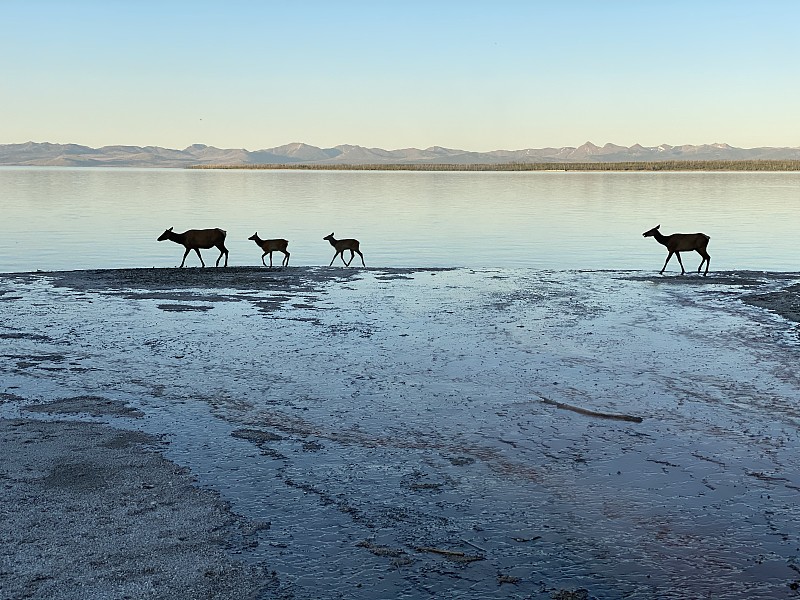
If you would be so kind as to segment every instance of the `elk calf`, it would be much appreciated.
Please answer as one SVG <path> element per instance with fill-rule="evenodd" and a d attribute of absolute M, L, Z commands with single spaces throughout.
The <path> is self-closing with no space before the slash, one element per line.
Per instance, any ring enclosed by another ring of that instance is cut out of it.
<path fill-rule="evenodd" d="M 203 267 L 206 267 L 200 253 L 200 249 L 208 249 L 214 247 L 220 250 L 220 255 L 217 260 L 215 266 L 218 266 L 223 254 L 225 258 L 224 266 L 227 267 L 228 261 L 228 251 L 224 244 L 226 236 L 226 231 L 218 228 L 198 230 L 188 230 L 182 233 L 175 233 L 171 227 L 158 237 L 157 241 L 169 240 L 182 245 L 186 248 L 180 267 L 184 266 L 185 260 L 190 251 L 194 250 L 199 258 Z"/>
<path fill-rule="evenodd" d="M 692 251 L 696 251 L 701 255 L 702 259 L 697 271 L 699 274 L 704 263 L 706 266 L 704 276 L 707 275 L 710 263 L 710 257 L 706 249 L 711 237 L 702 233 L 686 234 L 676 233 L 666 236 L 659 232 L 660 224 L 652 229 L 643 233 L 643 237 L 655 237 L 656 241 L 665 246 L 668 251 L 668 255 L 660 274 L 662 274 L 674 253 L 677 257 L 682 270 L 682 274 L 686 274 L 684 268 L 679 252 Z"/>
<path fill-rule="evenodd" d="M 336 251 L 329 265 L 331 267 L 337 255 L 341 257 L 343 263 L 348 267 L 357 252 L 362 261 L 362 266 L 365 266 L 363 255 L 359 249 L 359 241 L 355 239 L 348 239 L 336 240 L 333 233 L 330 234 L 322 239 L 329 241 Z M 343 256 L 344 250 L 349 250 L 351 254 L 350 260 L 346 262 Z"/>
<path fill-rule="evenodd" d="M 270 267 L 273 267 L 272 251 L 280 251 L 285 255 L 281 266 L 288 266 L 290 254 L 287 249 L 288 243 L 287 239 L 271 239 L 265 240 L 260 238 L 256 232 L 253 236 L 249 237 L 248 240 L 253 240 L 263 251 L 262 258 L 262 264 L 266 265 L 264 258 L 268 253 L 270 257 Z"/>

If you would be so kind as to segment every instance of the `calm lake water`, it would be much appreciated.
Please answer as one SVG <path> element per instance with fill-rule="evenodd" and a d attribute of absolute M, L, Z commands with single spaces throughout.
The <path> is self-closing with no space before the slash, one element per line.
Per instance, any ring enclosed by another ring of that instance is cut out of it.
<path fill-rule="evenodd" d="M 328 265 L 334 251 L 322 237 L 334 231 L 338 238 L 358 237 L 368 267 L 474 266 L 527 267 L 546 269 L 661 269 L 667 251 L 652 239 L 643 239 L 641 233 L 660 223 L 664 233 L 701 231 L 710 235 L 711 271 L 745 269 L 789 271 L 800 269 L 800 249 L 795 239 L 800 203 L 800 173 L 591 173 L 565 172 L 488 173 L 293 171 L 195 171 L 168 169 L 51 168 L 0 167 L 0 230 L 0 272 L 129 267 L 170 267 L 179 265 L 183 249 L 172 242 L 155 242 L 166 227 L 181 231 L 192 228 L 220 227 L 228 231 L 229 265 L 260 265 L 260 250 L 247 238 L 257 231 L 262 238 L 279 237 L 290 239 L 291 265 Z M 701 258 L 694 252 L 683 261 L 688 271 L 696 269 Z M 203 252 L 205 263 L 213 265 L 218 253 L 213 249 Z M 189 266 L 200 265 L 193 254 L 186 259 Z M 674 258 L 669 270 L 680 271 Z"/>

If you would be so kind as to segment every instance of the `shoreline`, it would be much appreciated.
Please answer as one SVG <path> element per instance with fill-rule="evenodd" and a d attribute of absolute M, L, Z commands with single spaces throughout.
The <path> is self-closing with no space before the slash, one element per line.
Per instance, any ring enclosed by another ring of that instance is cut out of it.
<path fill-rule="evenodd" d="M 520 269 L 291 268 L 233 267 L 226 269 L 120 269 L 0 274 L 0 310 L 7 318 L 0 331 L 5 387 L 0 390 L 0 503 L 3 513 L 0 595 L 8 598 L 143 597 L 269 598 L 390 597 L 400 591 L 479 589 L 487 599 L 527 593 L 530 598 L 609 597 L 651 589 L 683 599 L 713 588 L 719 598 L 765 598 L 800 581 L 785 559 L 796 544 L 786 510 L 800 483 L 790 469 L 795 456 L 788 432 L 796 416 L 791 394 L 772 390 L 774 385 L 794 386 L 788 366 L 774 381 L 754 365 L 780 351 L 790 358 L 800 273 L 720 272 L 707 277 L 654 275 L 640 271 L 555 272 Z M 710 542 L 695 540 L 685 551 L 707 571 L 710 583 L 682 579 L 684 533 L 705 517 L 712 503 L 723 529 L 706 528 Z M 716 567 L 713 544 L 740 537 L 773 561 L 763 568 L 728 547 L 721 558 L 733 566 Z M 647 552 L 647 560 L 616 575 L 619 544 L 627 552 Z M 716 358 L 711 379 L 697 358 L 711 352 Z M 732 522 L 749 524 L 732 538 L 724 529 Z M 667 343 L 655 354 L 648 345 L 666 335 Z"/>
<path fill-rule="evenodd" d="M 361 171 L 407 171 L 430 172 L 795 172 L 800 171 L 800 160 L 702 160 L 698 161 L 686 160 L 673 160 L 656 162 L 644 161 L 591 162 L 497 163 L 441 163 L 419 164 L 414 163 L 324 164 L 293 163 L 255 164 L 224 164 L 194 165 L 182 167 L 191 170 L 310 170 Z"/>
<path fill-rule="evenodd" d="M 257 266 L 234 266 L 218 269 L 191 267 L 184 268 L 170 267 L 91 269 L 82 269 L 63 271 L 35 271 L 0 273 L 0 279 L 25 279 L 46 278 L 56 285 L 85 290 L 116 292 L 127 290 L 134 296 L 146 297 L 149 291 L 173 290 L 175 299 L 182 296 L 178 288 L 187 287 L 231 289 L 257 286 L 266 281 L 282 286 L 285 291 L 298 292 L 320 284 L 351 279 L 362 273 L 383 273 L 391 277 L 401 277 L 421 273 L 433 273 L 463 270 L 474 271 L 505 271 L 536 270 L 519 268 L 425 267 L 385 267 L 347 268 L 315 266 L 265 268 Z M 740 286 L 751 289 L 741 297 L 743 302 L 772 312 L 790 321 L 800 323 L 800 271 L 728 271 L 712 272 L 708 277 L 700 277 L 693 274 L 681 275 L 672 274 L 660 275 L 644 271 L 598 270 L 575 269 L 563 272 L 584 273 L 588 272 L 617 273 L 635 280 L 644 280 L 667 285 L 694 285 L 701 286 L 717 285 Z M 780 289 L 760 292 L 758 288 L 778 284 L 785 281 L 792 282 Z M 551 268 L 543 272 L 554 272 Z"/>

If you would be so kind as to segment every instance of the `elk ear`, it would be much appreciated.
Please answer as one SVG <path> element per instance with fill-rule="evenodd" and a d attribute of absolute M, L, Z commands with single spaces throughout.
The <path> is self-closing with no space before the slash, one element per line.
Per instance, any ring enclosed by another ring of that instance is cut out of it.
<path fill-rule="evenodd" d="M 656 226 L 655 229 L 659 229 L 660 228 L 660 224 Z"/>
<path fill-rule="evenodd" d="M 171 232 L 173 229 L 173 227 L 171 227 L 167 230 Z"/>

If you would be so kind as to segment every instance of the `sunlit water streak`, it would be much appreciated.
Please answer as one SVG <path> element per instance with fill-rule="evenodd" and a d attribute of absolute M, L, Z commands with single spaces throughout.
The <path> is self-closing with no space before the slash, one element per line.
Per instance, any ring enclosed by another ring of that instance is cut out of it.
<path fill-rule="evenodd" d="M 262 238 L 284 237 L 290 240 L 291 265 L 327 265 L 334 251 L 322 237 L 334 231 L 337 237 L 358 237 L 368 266 L 491 266 L 560 269 L 661 269 L 667 251 L 640 233 L 660 223 L 665 233 L 702 231 L 710 235 L 711 271 L 745 269 L 796 271 L 800 254 L 793 236 L 800 204 L 800 173 L 634 173 L 538 172 L 510 173 L 239 171 L 153 169 L 0 167 L 0 200 L 2 207 L 0 246 L 0 272 L 127 267 L 167 267 L 179 265 L 183 249 L 170 242 L 156 243 L 156 238 L 167 226 L 179 231 L 191 228 L 220 227 L 227 230 L 231 265 L 260 265 L 260 251 L 247 238 L 257 231 Z M 694 253 L 685 259 L 686 269 L 695 270 L 701 259 Z M 218 254 L 214 249 L 203 252 L 206 264 L 213 264 Z M 186 264 L 197 266 L 196 256 L 189 256 Z"/>

